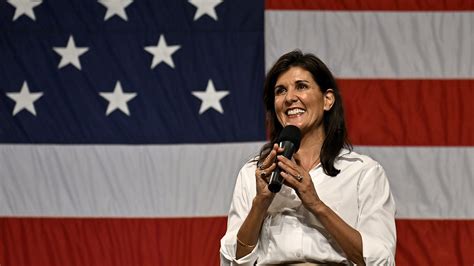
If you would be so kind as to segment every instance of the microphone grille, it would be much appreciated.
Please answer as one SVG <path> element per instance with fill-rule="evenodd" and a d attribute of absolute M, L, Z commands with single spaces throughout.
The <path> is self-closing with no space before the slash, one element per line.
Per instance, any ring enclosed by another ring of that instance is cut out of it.
<path fill-rule="evenodd" d="M 300 145 L 301 137 L 301 132 L 299 128 L 293 125 L 289 125 L 285 127 L 284 127 L 280 133 L 280 134 L 277 139 L 277 142 L 288 141 L 292 142 L 295 146 L 295 152 L 297 151 Z"/>

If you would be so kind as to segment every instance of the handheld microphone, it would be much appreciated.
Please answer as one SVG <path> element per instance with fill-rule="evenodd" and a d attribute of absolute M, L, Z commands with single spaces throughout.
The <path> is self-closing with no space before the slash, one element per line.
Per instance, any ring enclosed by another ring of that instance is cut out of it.
<path fill-rule="evenodd" d="M 290 124 L 289 126 L 284 127 L 279 136 L 277 140 L 279 147 L 284 148 L 282 155 L 287 158 L 291 159 L 294 153 L 299 149 L 301 138 L 301 133 L 299 128 Z M 271 192 L 276 193 L 280 191 L 283 183 L 284 179 L 281 175 L 281 170 L 277 165 L 276 169 L 272 172 L 268 186 L 268 188 Z M 277 159 L 274 160 L 277 161 Z"/>

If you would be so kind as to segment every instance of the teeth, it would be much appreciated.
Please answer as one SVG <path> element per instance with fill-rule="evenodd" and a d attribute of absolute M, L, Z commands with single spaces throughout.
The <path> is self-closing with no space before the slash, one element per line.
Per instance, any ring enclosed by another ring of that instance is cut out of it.
<path fill-rule="evenodd" d="M 304 110 L 300 109 L 296 108 L 298 109 L 292 109 L 287 111 L 287 114 L 290 115 L 294 115 L 306 112 Z"/>

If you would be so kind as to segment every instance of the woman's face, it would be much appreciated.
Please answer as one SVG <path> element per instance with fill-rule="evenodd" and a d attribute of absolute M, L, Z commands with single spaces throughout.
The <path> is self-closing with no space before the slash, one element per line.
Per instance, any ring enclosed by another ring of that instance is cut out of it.
<path fill-rule="evenodd" d="M 311 130 L 323 129 L 322 125 L 324 110 L 329 110 L 334 102 L 334 98 L 331 88 L 324 95 L 321 91 L 319 87 L 313 78 L 310 72 L 300 67 L 292 67 L 278 77 L 274 89 L 275 95 L 274 108 L 278 119 L 282 126 L 292 125 L 297 126 L 301 130 L 303 134 Z"/>

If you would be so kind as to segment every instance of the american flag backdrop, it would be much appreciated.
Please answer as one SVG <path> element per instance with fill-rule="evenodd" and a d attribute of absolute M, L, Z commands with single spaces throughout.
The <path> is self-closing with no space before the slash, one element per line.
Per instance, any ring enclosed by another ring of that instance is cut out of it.
<path fill-rule="evenodd" d="M 280 55 L 297 48 L 314 53 L 327 63 L 339 80 L 347 116 L 349 132 L 356 151 L 370 155 L 385 167 L 397 205 L 397 265 L 474 265 L 474 104 L 474 1 L 367 0 L 317 1 L 299 0 L 0 0 L 0 265 L 219 265 L 219 241 L 225 231 L 227 213 L 238 169 L 257 152 L 266 137 L 262 93 L 265 72 Z"/>

